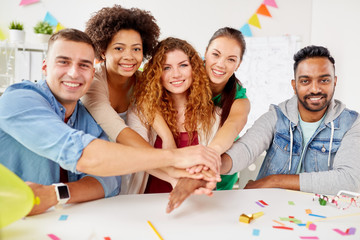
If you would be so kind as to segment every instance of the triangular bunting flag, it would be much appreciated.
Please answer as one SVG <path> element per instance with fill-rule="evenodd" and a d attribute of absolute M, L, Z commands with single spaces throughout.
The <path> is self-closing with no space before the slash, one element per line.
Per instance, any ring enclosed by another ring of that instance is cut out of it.
<path fill-rule="evenodd" d="M 0 28 L 0 40 L 5 40 L 6 38 L 4 34 Z"/>
<path fill-rule="evenodd" d="M 47 12 L 45 17 L 44 20 L 44 21 L 48 22 L 51 26 L 57 26 L 58 22 L 49 12 Z"/>
<path fill-rule="evenodd" d="M 39 2 L 39 0 L 21 0 L 20 5 L 19 3 L 20 6 L 24 5 L 28 5 L 34 3 Z"/>
<path fill-rule="evenodd" d="M 240 30 L 245 37 L 252 37 L 252 34 L 249 24 L 244 24 L 240 29 Z"/>
<path fill-rule="evenodd" d="M 275 0 L 264 0 L 263 4 L 265 4 L 265 5 L 273 7 L 278 8 L 277 4 L 276 4 Z"/>
<path fill-rule="evenodd" d="M 262 4 L 261 5 L 258 9 L 256 13 L 259 14 L 270 17 L 272 17 L 266 6 L 267 5 Z"/>
<path fill-rule="evenodd" d="M 55 32 L 57 32 L 63 29 L 65 29 L 65 28 L 62 24 L 58 23 L 56 27 Z"/>
<path fill-rule="evenodd" d="M 249 19 L 248 23 L 256 27 L 261 28 L 261 26 L 259 20 L 257 16 L 257 14 L 253 14 L 253 16 Z"/>

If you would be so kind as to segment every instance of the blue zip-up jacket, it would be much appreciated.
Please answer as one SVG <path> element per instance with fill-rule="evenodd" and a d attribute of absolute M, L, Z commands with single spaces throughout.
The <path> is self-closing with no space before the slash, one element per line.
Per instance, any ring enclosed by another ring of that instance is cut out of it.
<path fill-rule="evenodd" d="M 105 193 L 105 198 L 119 194 L 121 183 L 121 177 L 100 177 L 81 173 L 76 170 L 77 161 L 81 156 L 84 148 L 93 140 L 97 138 L 107 139 L 107 136 L 87 111 L 79 100 L 76 107 L 67 123 L 64 123 L 65 113 L 65 108 L 56 100 L 45 81 L 34 83 L 27 81 L 19 83 L 14 84 L 8 88 L 0 98 L 0 163 L 12 171 L 25 181 L 29 181 L 44 185 L 48 185 L 59 182 L 60 178 L 60 166 L 68 171 L 68 178 L 69 182 L 77 181 L 85 176 L 90 176 L 95 178 L 101 183 Z"/>
<path fill-rule="evenodd" d="M 299 174 L 300 186 L 300 191 L 328 194 L 337 194 L 339 190 L 360 191 L 360 121 L 358 113 L 345 108 L 344 104 L 337 100 L 332 100 L 327 110 L 324 120 L 320 125 L 305 147 L 303 148 L 302 132 L 299 121 L 298 103 L 297 96 L 294 97 L 278 105 L 271 105 L 269 111 L 260 117 L 239 141 L 237 141 L 227 153 L 233 159 L 233 166 L 229 174 L 241 170 L 252 163 L 262 152 L 266 151 L 266 155 L 258 175 L 258 179 L 275 174 L 295 174 L 301 159 L 302 152 L 304 151 L 304 155 L 302 161 L 304 172 Z"/>

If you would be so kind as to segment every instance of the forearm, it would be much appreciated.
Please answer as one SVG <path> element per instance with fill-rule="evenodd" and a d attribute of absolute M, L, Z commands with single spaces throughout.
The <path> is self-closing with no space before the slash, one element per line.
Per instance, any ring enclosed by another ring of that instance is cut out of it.
<path fill-rule="evenodd" d="M 220 174 L 227 174 L 232 168 L 232 160 L 230 156 L 227 154 L 225 153 L 221 155 L 221 163 Z"/>
<path fill-rule="evenodd" d="M 171 152 L 161 154 L 160 150 L 149 148 L 135 148 L 116 143 L 109 142 L 98 139 L 91 142 L 84 150 L 82 155 L 77 164 L 77 170 L 89 174 L 100 176 L 108 176 L 123 175 L 135 172 L 169 166 L 169 165 L 173 164 L 173 159 L 170 159 Z"/>
<path fill-rule="evenodd" d="M 88 176 L 85 177 L 75 182 L 71 182 L 67 183 L 67 184 L 69 188 L 70 196 L 71 196 L 68 202 L 69 203 L 77 203 L 89 201 L 98 199 L 106 197 L 105 196 L 105 195 L 103 187 L 100 182 L 95 179 L 95 178 Z"/>
<path fill-rule="evenodd" d="M 299 175 L 270 175 L 268 176 L 263 178 L 255 181 L 249 181 L 249 182 L 245 187 L 245 189 L 262 188 L 279 188 L 295 190 L 300 190 L 300 188 Z"/>
<path fill-rule="evenodd" d="M 85 177 L 78 181 L 67 183 L 69 190 L 70 194 L 70 198 L 67 203 L 77 203 L 89 201 L 98 199 L 104 197 L 104 191 L 102 186 L 95 178 L 91 177 Z M 33 183 L 27 182 L 29 186 L 33 191 L 35 196 L 40 199 L 39 205 L 34 205 L 31 211 L 28 215 L 34 215 L 42 213 L 46 211 L 50 208 L 56 206 L 58 202 L 55 190 L 55 186 L 51 185 L 44 185 Z"/>
<path fill-rule="evenodd" d="M 157 113 L 155 116 L 155 118 L 152 126 L 155 131 L 159 137 L 162 139 L 163 147 L 161 148 L 166 149 L 177 148 L 173 135 L 164 119 L 160 114 L 161 113 Z"/>
<path fill-rule="evenodd" d="M 226 153 L 231 157 L 233 164 L 232 168 L 228 174 L 232 174 L 240 171 L 248 166 L 254 162 L 258 156 L 268 149 L 271 144 L 273 140 L 275 128 L 276 123 L 277 119 L 276 111 L 272 108 L 270 111 L 262 115 L 253 125 L 240 139 L 236 141 L 233 145 Z"/>
<path fill-rule="evenodd" d="M 236 99 L 233 103 L 228 116 L 224 123 L 217 132 L 215 136 L 209 145 L 209 146 L 213 148 L 220 154 L 221 154 L 228 150 L 232 145 L 234 141 L 238 136 L 245 125 L 247 121 L 248 116 L 250 109 L 250 103 L 248 99 Z"/>
<path fill-rule="evenodd" d="M 218 152 L 220 154 L 224 153 L 226 151 L 233 145 L 234 141 L 240 132 L 241 130 L 239 131 L 235 130 L 237 126 L 238 125 L 234 122 L 228 122 L 223 125 L 218 131 L 208 146 L 212 148 Z"/>
<path fill-rule="evenodd" d="M 143 138 L 136 132 L 130 128 L 128 127 L 126 128 L 124 128 L 119 134 L 116 139 L 116 142 L 124 145 L 129 146 L 143 148 L 152 148 L 152 146 Z"/>
<path fill-rule="evenodd" d="M 220 163 L 220 157 L 213 149 L 200 145 L 192 146 L 179 149 L 164 150 L 147 148 L 136 148 L 125 146 L 121 144 L 108 142 L 100 139 L 95 139 L 87 145 L 87 146 L 83 151 L 83 153 L 76 166 L 76 169 L 81 172 L 99 176 L 107 176 L 122 175 L 140 171 L 171 166 L 184 169 L 193 166 L 202 164 L 208 167 L 216 173 L 220 170 L 219 161 Z"/>

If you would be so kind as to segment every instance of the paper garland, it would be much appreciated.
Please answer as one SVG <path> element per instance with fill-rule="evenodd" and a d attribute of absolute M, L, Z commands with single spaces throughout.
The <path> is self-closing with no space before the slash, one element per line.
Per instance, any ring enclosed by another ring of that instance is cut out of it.
<path fill-rule="evenodd" d="M 272 17 L 267 7 L 268 6 L 276 8 L 278 8 L 276 3 L 275 0 L 264 0 L 257 10 L 240 29 L 240 30 L 244 36 L 248 37 L 252 37 L 252 33 L 251 30 L 250 25 L 254 26 L 260 29 L 261 29 L 261 25 L 259 20 L 258 15 L 262 15 L 268 17 Z"/>
<path fill-rule="evenodd" d="M 48 22 L 51 26 L 55 27 L 55 32 L 57 32 L 63 29 L 65 29 L 65 27 L 59 22 L 58 21 L 50 12 L 47 12 L 44 18 L 44 21 Z"/>

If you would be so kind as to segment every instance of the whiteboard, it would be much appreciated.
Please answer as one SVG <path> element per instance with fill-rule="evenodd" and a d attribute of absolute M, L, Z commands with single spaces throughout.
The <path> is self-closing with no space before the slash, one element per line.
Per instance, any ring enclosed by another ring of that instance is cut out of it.
<path fill-rule="evenodd" d="M 246 37 L 245 40 L 247 45 L 243 60 L 239 68 L 235 74 L 247 91 L 246 93 L 251 103 L 251 109 L 248 118 L 248 122 L 240 134 L 240 136 L 244 134 L 246 130 L 252 126 L 256 119 L 260 117 L 264 113 L 268 111 L 270 104 L 277 104 L 293 96 L 294 92 L 291 86 L 291 81 L 293 78 L 293 55 L 300 49 L 301 41 L 299 36 L 279 36 L 277 37 Z"/>

